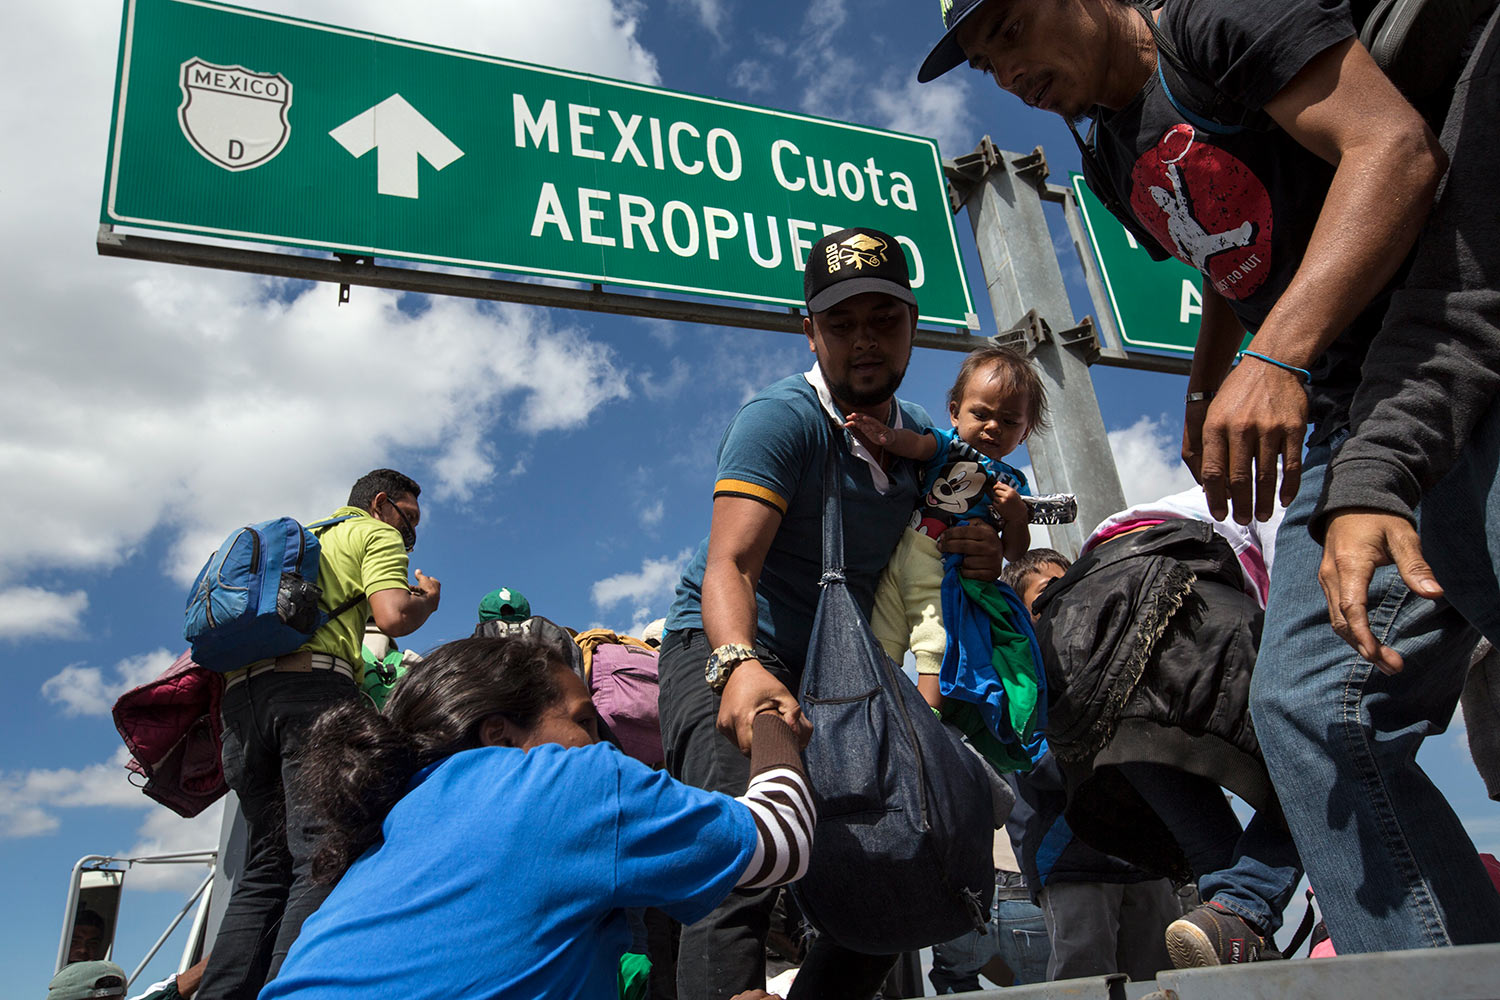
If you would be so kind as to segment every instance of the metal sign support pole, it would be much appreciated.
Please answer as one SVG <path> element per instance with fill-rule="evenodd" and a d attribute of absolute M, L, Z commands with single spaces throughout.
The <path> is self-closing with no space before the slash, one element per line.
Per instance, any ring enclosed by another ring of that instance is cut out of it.
<path fill-rule="evenodd" d="M 1040 492 L 1069 492 L 1077 495 L 1079 514 L 1076 524 L 1051 527 L 1052 547 L 1075 559 L 1085 537 L 1102 519 L 1126 506 L 1088 367 L 1100 354 L 1091 323 L 1076 325 L 1041 202 L 1048 167 L 1040 149 L 1025 155 L 1001 151 L 985 136 L 974 153 L 947 164 L 954 208 L 967 207 L 997 325 L 1016 328 L 996 339 L 1031 354 L 1049 398 L 1050 427 L 1033 432 L 1027 443 Z"/>

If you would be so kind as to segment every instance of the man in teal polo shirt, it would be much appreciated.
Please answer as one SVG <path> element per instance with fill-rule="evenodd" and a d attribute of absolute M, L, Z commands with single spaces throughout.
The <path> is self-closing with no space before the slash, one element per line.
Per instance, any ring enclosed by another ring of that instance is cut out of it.
<path fill-rule="evenodd" d="M 309 877 L 315 829 L 293 792 L 306 727 L 327 708 L 360 697 L 355 670 L 362 665 L 361 644 L 365 621 L 372 616 L 382 632 L 395 638 L 416 631 L 439 606 L 440 582 L 416 570 L 416 587 L 407 582 L 408 561 L 420 515 L 418 484 L 395 470 L 378 469 L 358 479 L 346 504 L 332 516 L 349 518 L 320 533 L 320 608 L 329 613 L 361 594 L 364 598 L 330 621 L 296 652 L 227 673 L 223 702 L 223 763 L 226 780 L 236 793 L 247 824 L 247 857 L 220 926 L 198 996 L 200 1000 L 254 1000 L 264 983 L 274 977 L 303 923 L 327 894 L 329 887 L 313 885 Z"/>
<path fill-rule="evenodd" d="M 679 585 L 660 650 L 660 718 L 669 774 L 688 783 L 737 796 L 745 790 L 752 720 L 761 711 L 776 711 L 804 740 L 810 731 L 795 699 L 818 599 L 822 530 L 822 472 L 828 447 L 844 449 L 842 493 L 846 571 L 850 588 L 867 615 L 873 602 L 875 585 L 916 505 L 918 463 L 892 456 L 842 426 L 847 414 L 859 411 L 892 426 L 925 429 L 932 424 L 923 408 L 894 398 L 909 361 L 918 313 L 904 253 L 891 235 L 861 227 L 827 235 L 810 250 L 803 286 L 809 313 L 803 328 L 818 362 L 809 371 L 774 383 L 743 406 L 721 440 L 710 531 Z M 678 994 L 686 1000 L 724 999 L 764 985 L 764 948 L 775 891 L 735 892 L 706 919 L 684 929 L 678 961 Z M 793 995 L 833 999 L 870 997 L 896 957 L 860 955 L 819 938 L 802 967 Z M 976 525 L 946 531 L 941 547 L 965 554 L 964 575 L 995 580 L 1003 562 L 995 530 Z"/>

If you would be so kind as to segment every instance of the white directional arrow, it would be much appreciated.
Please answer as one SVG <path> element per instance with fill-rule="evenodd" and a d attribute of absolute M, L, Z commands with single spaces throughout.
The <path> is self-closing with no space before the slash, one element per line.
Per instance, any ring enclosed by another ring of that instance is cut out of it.
<path fill-rule="evenodd" d="M 380 194 L 418 199 L 418 157 L 424 158 L 435 169 L 440 171 L 464 154 L 459 148 L 399 94 L 393 95 L 332 130 L 329 135 L 357 159 L 373 149 L 377 149 L 377 189 Z"/>

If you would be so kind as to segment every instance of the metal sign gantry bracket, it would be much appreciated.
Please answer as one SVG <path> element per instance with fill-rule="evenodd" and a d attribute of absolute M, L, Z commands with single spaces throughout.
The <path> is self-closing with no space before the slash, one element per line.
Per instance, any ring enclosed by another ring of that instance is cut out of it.
<path fill-rule="evenodd" d="M 1032 354 L 1044 342 L 1055 342 L 1078 355 L 1088 364 L 1093 364 L 1099 359 L 1101 352 L 1092 318 L 1087 316 L 1075 326 L 1059 331 L 1052 331 L 1048 323 L 1034 309 L 1028 311 L 1017 325 L 1000 332 L 990 339 L 995 345 L 1005 347 L 1027 355 Z"/>
<path fill-rule="evenodd" d="M 1028 154 L 1002 153 L 986 135 L 973 152 L 944 162 L 950 205 L 955 215 L 966 206 L 975 188 L 988 172 L 1002 166 L 1008 156 L 1010 172 L 1033 185 L 1040 200 L 1060 205 L 1095 311 L 1094 330 L 1089 339 L 1097 347 L 1087 363 L 1171 374 L 1188 375 L 1192 359 L 1173 355 L 1135 352 L 1126 349 L 1115 324 L 1104 283 L 1086 235 L 1086 230 L 1072 190 L 1068 186 L 1046 183 L 1050 172 L 1043 149 L 1037 146 Z M 1091 322 L 1087 317 L 1080 326 Z"/>
<path fill-rule="evenodd" d="M 1033 432 L 1026 443 L 1039 491 L 1073 493 L 1078 499 L 1079 514 L 1076 523 L 1048 528 L 1053 548 L 1074 559 L 1094 526 L 1126 505 L 1089 369 L 1107 355 L 1095 336 L 1092 322 L 1076 323 L 1044 210 L 1044 199 L 1053 200 L 1046 181 L 1047 161 L 1039 148 L 1026 155 L 1002 151 L 986 136 L 973 153 L 944 164 L 950 187 L 950 206 L 967 211 L 997 326 L 1007 327 L 994 341 L 1021 351 L 1033 360 L 1047 396 L 1050 421 Z"/>

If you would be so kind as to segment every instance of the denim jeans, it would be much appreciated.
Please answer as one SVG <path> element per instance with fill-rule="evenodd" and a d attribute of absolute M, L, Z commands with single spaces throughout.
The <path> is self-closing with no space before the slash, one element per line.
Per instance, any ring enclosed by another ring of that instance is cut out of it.
<path fill-rule="evenodd" d="M 1338 438 L 1307 450 L 1300 491 L 1278 534 L 1265 631 L 1252 687 L 1252 714 L 1264 756 L 1335 946 L 1343 953 L 1500 941 L 1500 899 L 1486 876 L 1470 839 L 1448 802 L 1414 760 L 1424 738 L 1443 732 L 1457 704 L 1476 634 L 1459 610 L 1500 639 L 1500 592 L 1494 571 L 1500 548 L 1500 499 L 1495 476 L 1500 449 L 1500 407 L 1491 407 L 1453 471 L 1424 499 L 1419 510 L 1423 548 L 1448 596 L 1435 602 L 1415 597 L 1389 566 L 1376 572 L 1370 591 L 1369 621 L 1376 638 L 1403 654 L 1406 669 L 1392 677 L 1377 671 L 1331 631 L 1317 573 L 1322 552 L 1306 529 Z"/>
<path fill-rule="evenodd" d="M 933 967 L 928 975 L 938 995 L 981 990 L 979 971 L 994 958 L 1001 958 L 1014 975 L 1014 986 L 1046 982 L 1050 948 L 1047 930 L 1041 909 L 1026 898 L 1006 898 L 1005 893 L 1010 884 L 1006 878 L 1017 873 L 997 872 L 997 895 L 993 902 L 990 922 L 986 929 L 972 931 L 953 940 L 933 946 Z"/>
<path fill-rule="evenodd" d="M 294 788 L 307 725 L 327 708 L 361 697 L 352 679 L 332 671 L 320 670 L 303 673 L 266 672 L 226 689 L 221 706 L 224 724 L 222 757 L 227 784 L 237 793 L 247 826 L 247 859 L 223 915 L 197 1000 L 254 1000 L 264 983 L 274 977 L 306 918 L 317 909 L 332 887 L 310 882 L 311 855 L 319 828 L 287 788 Z"/>
<path fill-rule="evenodd" d="M 1199 897 L 1238 915 L 1264 936 L 1274 935 L 1283 922 L 1283 912 L 1303 875 L 1295 845 L 1280 816 L 1260 810 L 1243 829 L 1219 786 L 1209 779 L 1159 764 L 1129 763 L 1119 768 L 1171 831 L 1199 879 Z"/>

